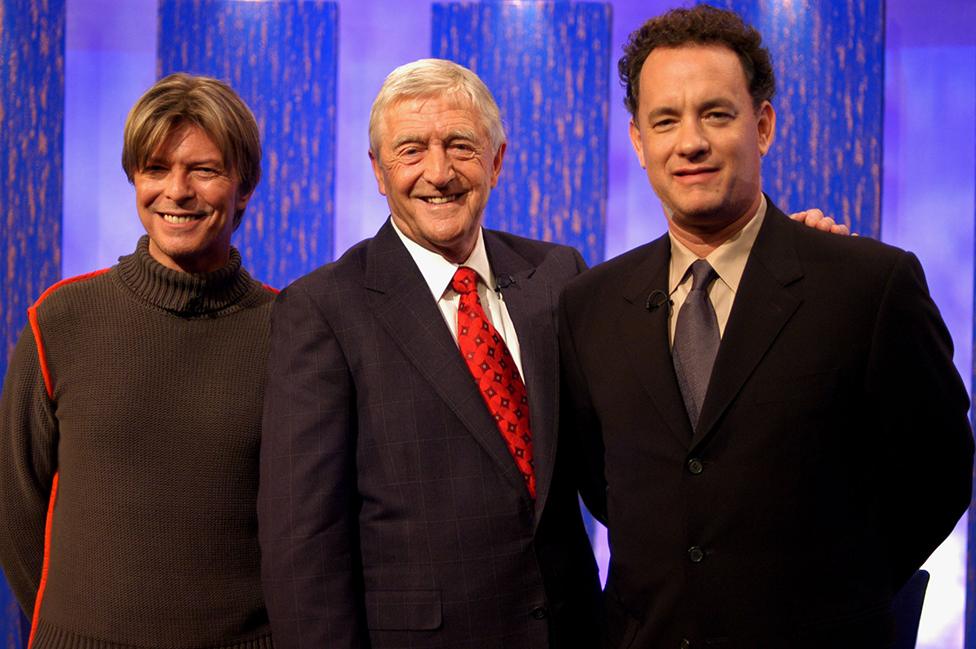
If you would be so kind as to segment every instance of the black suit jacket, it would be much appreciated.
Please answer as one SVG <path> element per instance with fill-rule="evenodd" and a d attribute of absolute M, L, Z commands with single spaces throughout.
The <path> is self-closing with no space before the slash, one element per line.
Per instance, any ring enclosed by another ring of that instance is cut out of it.
<path fill-rule="evenodd" d="M 485 230 L 485 244 L 493 272 L 515 280 L 502 293 L 519 338 L 533 428 L 537 499 L 534 504 L 418 268 L 388 222 L 375 237 L 354 247 L 340 259 L 299 280 L 280 294 L 273 313 L 272 342 L 262 443 L 259 518 L 265 593 L 277 649 L 371 647 L 529 648 L 586 646 L 595 643 L 599 590 L 594 561 L 580 517 L 577 492 L 563 463 L 555 432 L 559 383 L 555 326 L 557 297 L 564 284 L 584 267 L 581 257 L 569 248 Z"/>
<path fill-rule="evenodd" d="M 593 489 L 587 503 L 607 520 L 612 554 L 606 595 L 608 647 L 708 647 L 884 647 L 891 635 L 891 596 L 951 530 L 970 500 L 973 443 L 967 417 L 968 397 L 952 362 L 951 340 L 926 287 L 921 268 L 913 255 L 869 239 L 832 236 L 792 222 L 771 204 L 744 271 L 717 357 L 696 433 L 692 432 L 673 370 L 668 337 L 668 307 L 647 299 L 655 290 L 667 290 L 670 246 L 667 236 L 590 270 L 569 285 L 563 296 L 560 333 L 569 423 L 590 450 Z"/>

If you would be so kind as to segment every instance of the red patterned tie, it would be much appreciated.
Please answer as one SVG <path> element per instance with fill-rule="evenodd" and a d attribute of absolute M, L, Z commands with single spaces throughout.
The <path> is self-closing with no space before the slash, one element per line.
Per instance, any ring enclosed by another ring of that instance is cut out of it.
<path fill-rule="evenodd" d="M 472 374 L 508 448 L 522 474 L 529 492 L 533 499 L 537 496 L 533 463 L 532 439 L 529 421 L 529 407 L 525 386 L 509 350 L 483 310 L 477 291 L 477 273 L 470 268 L 461 266 L 457 270 L 452 281 L 452 288 L 461 296 L 458 311 L 458 341 L 461 352 Z"/>

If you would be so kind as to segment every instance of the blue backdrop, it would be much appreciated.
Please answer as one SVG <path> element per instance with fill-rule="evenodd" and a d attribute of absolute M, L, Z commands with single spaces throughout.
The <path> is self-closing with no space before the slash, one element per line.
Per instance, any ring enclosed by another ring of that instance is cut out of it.
<path fill-rule="evenodd" d="M 65 9 L 64 0 L 4 0 L 0 5 L 0 247 L 4 255 L 2 290 L 0 294 L 3 315 L 0 332 L 3 348 L 0 354 L 0 375 L 6 374 L 7 360 L 19 333 L 26 323 L 26 309 L 46 287 L 59 279 L 61 268 L 61 244 L 64 105 Z M 15 649 L 25 643 L 27 629 L 16 602 L 4 584 L 0 591 L 0 611 L 5 648 Z"/>
<path fill-rule="evenodd" d="M 234 240 L 253 275 L 279 289 L 333 256 L 337 63 L 338 43 L 337 4 L 314 0 L 299 2 L 238 2 L 231 0 L 160 0 L 157 63 L 159 77 L 179 70 L 212 76 L 228 81 L 253 110 L 262 135 L 263 175 Z"/>
<path fill-rule="evenodd" d="M 602 260 L 605 248 L 609 98 L 609 74 L 611 63 L 611 8 L 609 4 L 560 2 L 538 3 L 440 3 L 433 5 L 432 56 L 456 61 L 478 73 L 492 91 L 501 110 L 509 140 L 504 172 L 486 210 L 485 225 L 533 238 L 555 241 L 577 247 L 590 265 Z"/>
<path fill-rule="evenodd" d="M 7 350 L 23 321 L 23 308 L 63 269 L 68 275 L 108 265 L 131 249 L 140 231 L 131 193 L 118 166 L 122 120 L 134 100 L 160 73 L 185 66 L 229 79 L 254 107 L 265 133 L 266 153 L 265 175 L 236 240 L 256 276 L 277 286 L 374 232 L 387 213 L 366 159 L 366 114 L 384 76 L 396 65 L 437 52 L 473 64 L 499 96 L 513 142 L 488 222 L 533 236 L 573 241 L 593 260 L 621 252 L 664 232 L 664 218 L 626 139 L 627 116 L 611 69 L 626 35 L 644 20 L 674 4 L 664 0 L 621 0 L 605 4 L 521 2 L 522 12 L 499 23 L 509 5 L 434 5 L 428 0 L 341 0 L 339 13 L 329 3 L 301 2 L 262 3 L 78 0 L 62 2 L 0 0 L 1 121 L 0 142 L 0 228 L 6 259 L 2 299 Z M 976 145 L 976 5 L 966 0 L 940 0 L 923 4 L 906 0 L 852 0 L 841 2 L 738 0 L 726 3 L 744 12 L 762 29 L 774 53 L 780 85 L 778 137 L 763 173 L 767 189 L 784 208 L 823 207 L 860 229 L 918 252 L 957 344 L 957 357 L 967 379 L 971 372 L 974 189 Z M 954 535 L 930 562 L 934 572 L 918 646 L 942 649 L 963 647 L 964 532 Z M 29 124 L 43 113 L 64 131 L 64 160 L 43 158 L 59 148 L 61 134 L 32 139 Z M 47 66 L 28 63 L 57 48 L 67 32 L 67 54 Z M 476 31 L 452 35 L 448 28 L 488 12 Z M 60 73 L 64 91 L 37 91 Z M 17 640 L 8 606 L 8 646 Z M 63 170 L 65 215 L 59 219 Z M 582 27 L 587 37 L 580 39 L 568 26 Z M 598 540 L 597 553 L 605 559 L 607 547 Z M 310 26 L 332 24 L 331 34 Z M 55 217 L 35 223 L 41 211 Z M 551 79 L 554 68 L 567 79 Z M 578 81 L 594 96 L 578 92 Z"/>
<path fill-rule="evenodd" d="M 778 119 L 776 140 L 763 163 L 763 188 L 780 204 L 794 207 L 815 205 L 851 226 L 852 231 L 878 238 L 881 231 L 881 187 L 884 77 L 883 73 L 885 24 L 883 0 L 854 0 L 843 2 L 758 2 L 751 0 L 726 0 L 716 4 L 736 11 L 763 34 L 773 59 L 778 89 L 774 101 Z"/>

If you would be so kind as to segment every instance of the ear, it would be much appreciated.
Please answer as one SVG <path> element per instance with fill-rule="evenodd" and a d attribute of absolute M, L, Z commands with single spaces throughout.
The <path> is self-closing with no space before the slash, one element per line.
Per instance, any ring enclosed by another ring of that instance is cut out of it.
<path fill-rule="evenodd" d="M 252 195 L 254 190 L 253 189 L 245 194 L 238 195 L 235 206 L 238 213 L 242 213 L 245 209 Z"/>
<path fill-rule="evenodd" d="M 632 118 L 629 123 L 629 133 L 631 142 L 638 159 L 641 167 L 646 169 L 646 166 L 640 131 L 634 119 Z"/>
<path fill-rule="evenodd" d="M 383 171 L 378 160 L 371 149 L 368 152 L 375 178 L 378 186 L 378 191 L 386 197 L 387 193 L 385 186 Z"/>
<path fill-rule="evenodd" d="M 238 195 L 235 202 L 235 210 L 233 226 L 233 230 L 236 231 L 242 222 L 245 209 L 253 193 L 254 189 L 253 189 L 245 194 Z"/>
<path fill-rule="evenodd" d="M 492 166 L 491 187 L 494 188 L 497 184 L 502 166 L 503 157 L 506 150 L 507 143 L 503 142 L 499 147 L 492 161 Z"/>
<path fill-rule="evenodd" d="M 764 156 L 769 150 L 774 139 L 775 133 L 776 118 L 774 109 L 769 101 L 764 101 L 759 108 L 758 113 L 757 125 L 758 131 L 758 142 L 760 154 Z"/>

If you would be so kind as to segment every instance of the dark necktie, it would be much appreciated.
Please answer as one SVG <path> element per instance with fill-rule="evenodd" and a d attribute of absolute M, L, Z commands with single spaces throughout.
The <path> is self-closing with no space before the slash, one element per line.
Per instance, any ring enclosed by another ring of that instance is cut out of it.
<path fill-rule="evenodd" d="M 461 266 L 455 273 L 451 286 L 460 296 L 457 323 L 457 335 L 460 351 L 502 436 L 524 479 L 531 497 L 535 499 L 536 489 L 533 461 L 532 439 L 529 421 L 529 407 L 525 385 L 508 348 L 485 314 L 477 292 L 477 274 L 473 269 Z"/>
<path fill-rule="evenodd" d="M 707 291 L 709 286 L 717 277 L 717 273 L 703 258 L 691 264 L 690 271 L 693 278 L 692 288 L 678 313 L 672 351 L 673 361 L 679 385 L 693 429 L 697 428 L 698 421 L 720 340 L 719 330 L 716 315 Z"/>

